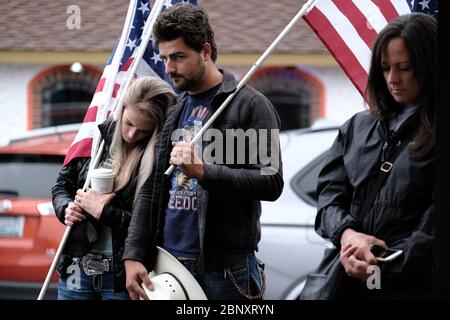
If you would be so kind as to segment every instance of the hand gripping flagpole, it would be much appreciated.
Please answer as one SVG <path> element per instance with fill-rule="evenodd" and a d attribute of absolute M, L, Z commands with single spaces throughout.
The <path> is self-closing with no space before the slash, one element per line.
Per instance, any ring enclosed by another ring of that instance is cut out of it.
<path fill-rule="evenodd" d="M 123 32 L 116 49 L 116 54 L 114 58 L 113 57 L 112 68 L 114 70 L 118 70 L 120 63 L 120 59 L 116 59 L 116 57 L 121 57 L 125 49 L 126 41 L 128 33 L 130 29 L 131 21 L 136 4 L 136 0 L 131 0 L 129 5 L 127 14 L 126 19 L 124 25 L 124 30 L 128 30 L 127 32 Z M 44 297 L 49 285 L 57 263 L 70 233 L 72 226 L 68 225 L 65 230 L 57 251 L 53 259 L 52 263 L 48 272 L 45 280 L 40 292 L 37 300 L 42 300 Z M 104 142 L 103 140 L 95 154 L 95 158 L 90 164 L 87 177 L 82 190 L 86 190 L 89 185 L 90 181 L 90 173 L 91 169 L 96 167 L 100 159 L 101 154 L 104 147 Z M 108 99 L 107 104 L 110 100 L 112 95 L 112 89 L 114 86 L 115 78 L 110 80 L 110 86 L 108 92 Z M 93 140 L 93 147 L 95 148 L 96 145 Z M 101 115 L 104 118 L 106 113 Z M 118 73 L 116 71 L 115 75 Z"/>
<path fill-rule="evenodd" d="M 212 124 L 233 98 L 252 76 L 255 72 L 264 62 L 287 33 L 291 30 L 294 25 L 301 17 L 310 12 L 313 8 L 317 0 L 309 0 L 303 5 L 301 9 L 296 15 L 266 50 L 247 73 L 239 83 L 235 91 L 227 97 L 227 98 L 216 111 L 206 123 L 198 132 L 191 141 L 190 144 L 194 144 L 201 138 L 204 133 Z M 175 165 L 172 165 L 166 170 L 165 175 L 169 176 L 175 168 Z"/>
<path fill-rule="evenodd" d="M 123 56 L 125 48 L 126 42 L 132 21 L 131 19 L 136 6 L 136 0 L 131 0 L 129 6 L 124 26 L 124 30 L 128 32 L 122 32 L 122 36 L 116 49 L 116 53 L 114 57 L 112 65 L 114 65 L 113 70 L 118 70 L 120 63 L 120 58 L 115 58 Z M 43 286 L 38 297 L 38 300 L 42 300 L 49 285 L 57 263 L 70 233 L 72 225 L 67 226 L 57 251 L 52 262 Z M 162 10 L 164 4 L 164 0 L 157 0 L 157 1 L 146 22 L 144 29 L 144 38 L 141 43 L 147 44 L 151 36 L 152 27 L 157 17 Z M 83 187 L 85 191 L 89 185 L 90 181 L 91 170 L 97 166 L 104 148 L 104 141 L 102 141 L 97 151 L 91 155 L 95 154 L 95 158 L 90 164 L 86 180 Z M 140 45 L 137 56 L 133 62 L 130 74 L 134 74 L 142 58 L 146 48 L 146 45 Z M 116 105 L 120 113 L 123 101 L 124 93 L 130 84 L 131 76 L 127 80 L 125 85 L 118 95 L 120 97 Z M 114 75 L 114 79 L 111 79 L 108 89 L 108 100 L 105 106 L 109 103 L 112 96 L 112 92 L 117 74 L 117 71 Z M 100 115 L 100 119 L 103 118 L 103 121 L 106 117 L 106 112 Z M 94 149 L 97 144 L 93 142 Z"/>

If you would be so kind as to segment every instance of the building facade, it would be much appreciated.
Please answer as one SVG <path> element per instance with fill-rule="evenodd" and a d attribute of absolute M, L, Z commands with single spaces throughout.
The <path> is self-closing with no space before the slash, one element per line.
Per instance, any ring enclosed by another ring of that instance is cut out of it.
<path fill-rule="evenodd" d="M 55 2 L 32 2 L 19 0 L 0 3 L 0 59 L 0 114 L 3 120 L 0 129 L 0 144 L 6 143 L 9 139 L 35 129 L 81 121 L 92 97 L 104 66 L 121 31 L 125 18 L 128 2 L 120 0 L 78 0 L 74 12 L 72 1 L 66 0 Z M 356 112 L 365 108 L 362 97 L 313 32 L 304 21 L 299 21 L 295 27 L 290 31 L 267 60 L 257 71 L 248 83 L 266 95 L 275 106 L 282 120 L 282 131 L 310 126 L 318 119 L 324 118 L 339 125 Z M 233 72 L 238 78 L 242 78 L 249 69 L 300 9 L 304 1 L 287 0 L 277 1 L 200 0 L 199 4 L 206 8 L 215 31 L 219 52 L 218 65 Z M 72 28 L 69 22 L 78 12 L 79 28 Z M 71 68 L 74 62 L 79 62 L 78 70 Z"/>

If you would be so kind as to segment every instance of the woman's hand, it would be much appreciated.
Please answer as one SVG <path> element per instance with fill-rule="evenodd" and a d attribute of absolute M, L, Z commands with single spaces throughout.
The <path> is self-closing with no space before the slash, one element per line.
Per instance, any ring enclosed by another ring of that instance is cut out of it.
<path fill-rule="evenodd" d="M 375 264 L 377 263 L 369 263 L 363 260 L 358 259 L 355 254 L 357 247 L 350 244 L 347 244 L 341 247 L 340 256 L 340 260 L 348 276 L 350 276 L 362 280 L 366 280 L 369 275 L 367 272 L 368 268 L 371 264 Z"/>
<path fill-rule="evenodd" d="M 384 241 L 373 236 L 357 232 L 351 229 L 346 229 L 341 236 L 341 243 L 340 260 L 345 269 L 346 273 L 350 276 L 363 280 L 367 279 L 368 275 L 367 270 L 368 266 L 377 264 L 377 261 L 370 249 L 375 245 L 387 249 L 387 246 Z"/>
<path fill-rule="evenodd" d="M 83 209 L 81 208 L 73 202 L 70 202 L 66 209 L 65 210 L 65 219 L 64 223 L 68 226 L 72 226 L 74 223 L 78 223 L 84 220 L 86 217 L 83 212 Z"/>
<path fill-rule="evenodd" d="M 102 213 L 103 208 L 105 204 L 109 203 L 116 194 L 112 193 L 104 194 L 92 189 L 87 190 L 86 192 L 79 189 L 76 194 L 75 199 L 75 204 L 98 220 Z"/>

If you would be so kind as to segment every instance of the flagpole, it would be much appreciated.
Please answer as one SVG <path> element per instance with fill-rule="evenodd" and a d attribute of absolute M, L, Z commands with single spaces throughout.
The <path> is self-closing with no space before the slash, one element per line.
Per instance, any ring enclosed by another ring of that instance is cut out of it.
<path fill-rule="evenodd" d="M 227 98 L 216 111 L 206 123 L 198 132 L 191 141 L 190 144 L 195 144 L 202 136 L 207 129 L 211 126 L 214 121 L 220 114 L 228 104 L 239 91 L 253 75 L 257 69 L 261 66 L 274 49 L 284 37 L 293 27 L 298 20 L 303 16 L 308 13 L 312 10 L 317 0 L 309 0 L 303 5 L 301 9 L 296 15 L 277 37 L 256 62 L 239 83 L 235 91 L 227 97 Z M 170 175 L 175 168 L 175 165 L 172 165 L 166 170 L 165 175 Z"/>
<path fill-rule="evenodd" d="M 127 78 L 125 85 L 121 87 L 117 95 L 116 106 L 114 112 L 116 115 L 120 114 L 123 104 L 124 95 L 139 64 L 145 52 L 147 45 L 141 45 L 144 44 L 148 44 L 152 31 L 152 27 L 162 9 L 164 4 L 164 0 L 157 0 L 154 7 L 146 21 L 144 28 L 144 32 L 147 31 L 147 33 L 143 34 L 144 37 L 139 47 L 137 56 L 133 61 L 130 71 L 131 76 Z M 127 39 L 131 29 L 129 27 L 125 38 L 121 38 L 117 48 L 121 47 L 120 55 L 116 54 L 112 63 L 116 66 L 113 70 L 118 70 L 120 66 L 120 57 L 122 57 L 125 49 L 125 39 Z M 113 91 L 115 82 L 118 72 L 115 72 L 113 78 L 109 83 L 107 96 L 108 100 L 105 106 L 109 105 Z M 93 168 L 97 167 L 97 163 L 93 164 L 91 161 L 89 168 L 85 184 L 82 190 L 86 190 L 90 181 L 90 176 Z M 98 149 L 91 153 L 91 157 L 98 153 L 103 153 L 104 143 L 103 140 Z M 96 123 L 102 123 L 106 118 L 106 113 L 102 111 L 101 120 L 96 119 Z M 93 147 L 99 145 L 96 138 L 94 135 L 93 143 Z M 126 21 L 128 27 L 129 25 L 130 21 Z M 95 133 L 98 134 L 98 129 Z M 135 4 L 133 8 L 137 5 Z"/>
<path fill-rule="evenodd" d="M 127 29 L 126 33 L 122 31 L 120 39 L 117 45 L 115 54 L 111 63 L 111 70 L 112 76 L 106 78 L 107 82 L 105 85 L 107 89 L 106 94 L 106 100 L 101 107 L 99 106 L 96 116 L 96 126 L 101 123 L 107 118 L 107 114 L 106 110 L 110 103 L 118 74 L 122 57 L 126 47 L 126 41 L 128 38 L 131 30 L 130 25 L 132 22 L 132 17 L 137 5 L 137 0 L 130 0 L 129 6 L 123 30 Z M 100 136 L 98 128 L 94 129 L 94 134 L 92 143 L 91 158 L 92 158 L 98 153 L 102 153 L 104 146 L 103 140 L 99 147 L 98 145 Z M 91 162 L 89 166 L 87 177 L 83 190 L 86 190 L 89 185 L 92 169 L 96 167 L 96 163 Z"/>
<path fill-rule="evenodd" d="M 42 300 L 44 297 L 50 283 L 58 261 L 61 255 L 66 242 L 71 231 L 72 225 L 67 225 L 62 238 L 59 245 L 57 252 L 56 252 L 49 270 L 45 280 L 38 297 L 37 300 Z M 116 52 L 118 49 L 121 53 L 120 58 L 122 56 L 125 49 L 125 42 L 129 32 L 131 23 L 132 23 L 131 19 L 134 11 L 137 4 L 137 0 L 130 0 L 126 18 L 124 25 L 124 30 L 128 30 L 126 33 L 122 32 L 122 35 L 116 48 Z M 96 167 L 100 159 L 104 146 L 104 140 L 96 152 L 96 153 L 91 154 L 91 158 L 95 154 L 95 157 L 93 161 L 91 161 L 86 179 L 82 190 L 86 190 L 89 185 L 90 181 L 90 173 L 92 169 Z M 107 103 L 111 101 L 112 90 L 114 87 L 115 79 L 114 77 L 114 82 L 110 82 L 110 86 L 108 90 L 109 97 L 108 95 Z M 113 59 L 114 67 L 119 68 L 120 60 L 116 61 L 116 57 L 120 55 L 115 55 Z M 105 113 L 100 116 L 104 117 L 106 113 Z M 95 146 L 93 140 L 93 149 Z"/>
<path fill-rule="evenodd" d="M 159 14 L 162 10 L 164 5 L 165 0 L 157 0 L 150 14 L 145 23 L 141 43 L 139 47 L 138 52 L 136 57 L 133 61 L 131 67 L 131 72 L 130 70 L 131 77 L 127 78 L 127 80 L 124 86 L 120 88 L 120 92 L 126 92 L 130 84 L 134 74 L 145 52 L 147 46 L 149 42 L 151 36 L 153 32 L 153 26 Z M 119 115 L 123 107 L 123 101 L 124 95 L 120 95 L 120 97 L 117 103 L 115 111 L 114 110 L 115 115 Z"/>
<path fill-rule="evenodd" d="M 64 233 L 54 257 L 51 265 L 37 300 L 42 300 L 44 297 L 49 285 L 57 263 L 64 247 L 69 235 L 71 231 L 72 225 L 67 225 Z M 102 152 L 98 152 L 94 160 L 95 163 L 98 163 L 100 159 L 101 153 Z M 89 182 L 87 178 L 86 180 L 83 189 L 87 189 L 86 188 Z M 101 148 L 103 148 L 104 141 L 102 141 Z"/>
<path fill-rule="evenodd" d="M 162 10 L 164 4 L 164 0 L 157 0 L 154 7 L 151 11 L 149 17 L 148 17 L 144 26 L 144 31 L 148 32 L 142 35 L 144 36 L 139 47 L 137 56 L 133 61 L 129 74 L 132 75 L 126 79 L 125 85 L 121 87 L 118 93 L 118 100 L 116 100 L 116 106 L 114 112 L 116 115 L 120 114 L 123 107 L 123 99 L 133 76 L 145 52 L 147 45 L 141 45 L 144 44 L 148 44 L 150 38 L 152 33 L 152 27 L 157 17 Z M 114 72 L 114 81 L 110 81 L 110 85 L 108 88 L 108 99 L 104 106 L 107 106 L 110 102 L 115 82 L 118 72 Z M 122 47 L 120 55 L 115 54 L 113 61 L 117 63 L 117 67 L 112 70 L 118 70 L 120 63 L 120 57 L 123 56 L 123 52 L 125 49 L 125 40 L 121 43 L 118 44 L 123 46 Z M 98 163 L 92 163 L 91 161 L 89 168 L 85 184 L 82 190 L 86 190 L 89 184 L 92 169 L 96 167 Z M 94 154 L 103 152 L 104 145 L 104 141 L 102 141 L 99 148 L 91 154 L 91 158 Z M 103 112 L 100 123 L 104 121 L 107 113 Z M 97 146 L 99 144 L 93 138 L 93 145 Z M 130 28 L 128 28 L 126 39 L 128 36 Z M 96 118 L 96 123 L 100 122 Z M 127 23 L 131 23 L 128 20 Z M 121 42 L 123 38 L 121 38 Z"/>

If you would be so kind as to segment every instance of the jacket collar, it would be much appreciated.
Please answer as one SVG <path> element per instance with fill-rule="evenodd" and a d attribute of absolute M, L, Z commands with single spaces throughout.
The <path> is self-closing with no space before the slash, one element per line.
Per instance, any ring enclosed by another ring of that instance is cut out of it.
<path fill-rule="evenodd" d="M 390 143 L 397 142 L 400 138 L 405 136 L 416 130 L 418 128 L 420 120 L 419 115 L 419 111 L 417 110 L 404 121 L 394 135 L 390 136 L 388 123 L 388 119 L 382 119 L 380 122 L 383 130 L 383 134 L 384 140 Z"/>
<path fill-rule="evenodd" d="M 223 75 L 223 80 L 219 87 L 213 100 L 218 96 L 224 94 L 228 94 L 236 90 L 238 84 L 233 74 L 223 69 L 218 69 Z M 172 111 L 167 119 L 167 123 L 171 123 L 172 128 L 178 124 L 176 122 L 180 115 L 183 107 L 188 97 L 188 93 L 185 91 L 179 96 L 176 104 L 172 107 Z M 212 114 L 210 112 L 205 119 L 205 122 L 210 118 Z M 213 111 L 216 108 L 212 108 Z"/>
<path fill-rule="evenodd" d="M 104 140 L 107 145 L 110 145 L 112 141 L 113 134 L 115 129 L 116 123 L 113 119 L 113 116 L 108 117 L 103 123 L 99 124 L 98 126 L 102 139 Z"/>
<path fill-rule="evenodd" d="M 238 84 L 236 79 L 233 74 L 225 70 L 221 69 L 218 70 L 223 74 L 223 80 L 218 90 L 217 95 L 224 93 L 230 93 L 236 90 Z"/>

